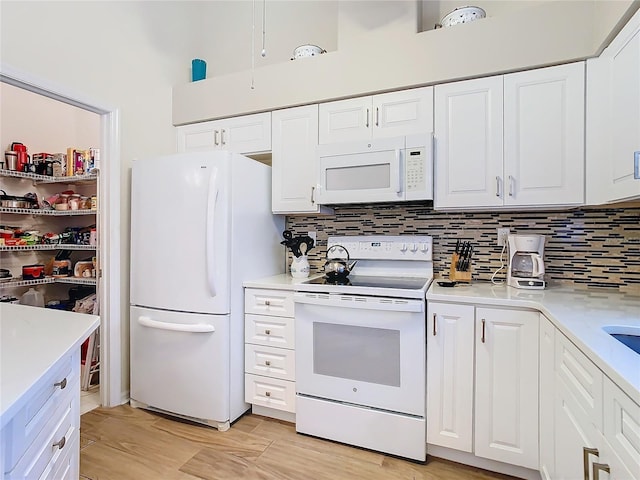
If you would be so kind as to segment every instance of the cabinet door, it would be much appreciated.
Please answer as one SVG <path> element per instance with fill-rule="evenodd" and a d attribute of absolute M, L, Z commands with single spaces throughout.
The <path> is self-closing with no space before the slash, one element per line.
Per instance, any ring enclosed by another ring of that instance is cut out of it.
<path fill-rule="evenodd" d="M 250 153 L 267 151 L 271 150 L 271 114 L 267 112 L 258 114 L 236 117 L 228 119 L 205 122 L 176 127 L 177 147 L 177 152 L 190 152 L 214 149 L 224 149 L 239 153 Z"/>
<path fill-rule="evenodd" d="M 317 184 L 316 149 L 318 142 L 318 105 L 305 106 L 276 111 L 272 112 L 273 132 L 272 171 L 272 209 L 274 213 L 286 213 L 317 212 L 320 207 L 315 201 L 315 189 Z"/>
<path fill-rule="evenodd" d="M 503 76 L 496 76 L 435 86 L 435 120 L 434 124 L 435 146 L 435 157 L 434 161 L 436 189 L 434 203 L 435 208 L 445 208 L 503 206 L 503 150 L 502 143 L 503 121 Z"/>
<path fill-rule="evenodd" d="M 600 451 L 593 425 L 589 420 L 588 414 L 576 400 L 569 387 L 564 383 L 560 377 L 556 377 L 555 387 L 556 391 L 555 410 L 555 441 L 554 445 L 555 461 L 555 474 L 553 478 L 559 480 L 575 480 L 587 478 L 592 479 L 590 466 L 586 467 L 590 472 L 585 472 L 584 458 L 586 454 L 589 466 L 594 462 L 599 462 Z"/>
<path fill-rule="evenodd" d="M 588 59 L 587 67 L 587 203 L 598 204 L 640 197 L 640 164 L 640 158 L 635 160 L 636 155 L 640 155 L 640 135 L 640 10 L 634 16 L 605 50 L 599 58 Z"/>
<path fill-rule="evenodd" d="M 433 132 L 433 87 L 422 88 L 406 90 L 373 96 L 372 122 L 373 126 L 373 138 L 392 137 L 414 134 L 427 134 Z"/>
<path fill-rule="evenodd" d="M 220 148 L 230 150 L 237 153 L 250 153 L 271 151 L 271 112 L 266 112 L 257 114 L 236 117 L 224 120 L 220 132 Z"/>
<path fill-rule="evenodd" d="M 221 121 L 210 121 L 176 127 L 177 145 L 177 152 L 192 152 L 220 148 L 220 139 Z"/>
<path fill-rule="evenodd" d="M 504 151 L 505 205 L 541 205 L 584 204 L 584 62 L 570 64 L 504 75 Z"/>
<path fill-rule="evenodd" d="M 532 469 L 538 469 L 538 335 L 539 313 L 535 312 L 482 308 L 476 308 L 476 388 L 475 411 L 475 455 Z"/>
<path fill-rule="evenodd" d="M 612 467 L 612 478 L 624 478 L 622 474 L 626 471 L 635 472 L 635 476 L 626 478 L 640 478 L 640 407 L 607 377 L 604 377 L 603 391 L 604 411 L 604 436 L 617 458 L 611 456 L 610 463 L 620 463 L 627 468 L 618 467 L 619 473 L 617 477 L 613 476 L 614 469 Z"/>
<path fill-rule="evenodd" d="M 473 409 L 474 306 L 468 305 L 460 305 L 428 302 L 427 335 L 427 443 L 438 445 L 472 453 Z"/>
<path fill-rule="evenodd" d="M 349 99 L 333 102 L 323 103 L 319 105 L 319 143 L 324 144 L 342 142 L 347 142 L 370 139 L 372 135 L 372 124 L 373 120 L 372 103 L 372 97 L 368 96 Z"/>
<path fill-rule="evenodd" d="M 553 480 L 555 476 L 555 456 L 554 447 L 555 423 L 554 419 L 555 399 L 555 364 L 554 360 L 555 350 L 555 326 L 541 313 L 540 320 L 539 354 L 540 366 L 539 389 L 540 405 L 539 432 L 540 440 L 540 463 L 539 470 L 543 480 Z"/>

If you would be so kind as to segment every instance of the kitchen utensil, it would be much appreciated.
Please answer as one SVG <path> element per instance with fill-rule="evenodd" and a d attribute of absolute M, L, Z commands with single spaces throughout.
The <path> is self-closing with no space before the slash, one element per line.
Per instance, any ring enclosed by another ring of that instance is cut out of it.
<path fill-rule="evenodd" d="M 22 274 L 23 280 L 32 280 L 44 278 L 44 264 L 34 264 L 32 265 L 26 265 L 22 267 Z"/>
<path fill-rule="evenodd" d="M 5 154 L 5 163 L 6 169 L 14 171 L 18 170 L 17 169 L 17 163 L 18 153 L 15 151 L 6 151 Z"/>
<path fill-rule="evenodd" d="M 299 58 L 315 56 L 325 53 L 327 51 L 316 45 L 306 44 L 298 47 L 294 49 L 292 61 Z"/>
<path fill-rule="evenodd" d="M 440 22 L 440 26 L 447 27 L 463 23 L 468 23 L 486 17 L 486 12 L 482 8 L 473 6 L 466 6 L 462 7 L 458 7 L 444 17 Z"/>
<path fill-rule="evenodd" d="M 26 209 L 37 208 L 37 200 L 24 196 L 24 197 L 8 195 L 6 193 L 4 190 L 0 190 L 0 207 L 17 208 L 24 208 Z"/>
<path fill-rule="evenodd" d="M 323 267 L 326 277 L 331 280 L 339 278 L 344 278 L 348 276 L 355 265 L 356 265 L 357 261 L 349 262 L 349 254 L 346 248 L 340 245 L 334 245 L 328 249 L 326 256 L 326 261 Z"/>
<path fill-rule="evenodd" d="M 437 281 L 437 284 L 442 287 L 453 287 L 458 283 L 455 281 Z"/>

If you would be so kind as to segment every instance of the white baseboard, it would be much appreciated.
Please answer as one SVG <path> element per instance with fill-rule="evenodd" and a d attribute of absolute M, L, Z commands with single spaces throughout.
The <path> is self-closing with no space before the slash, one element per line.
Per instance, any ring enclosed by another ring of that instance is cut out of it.
<path fill-rule="evenodd" d="M 277 419 L 295 424 L 296 420 L 296 416 L 295 413 L 287 412 L 258 405 L 252 405 L 252 413 L 258 415 Z"/>

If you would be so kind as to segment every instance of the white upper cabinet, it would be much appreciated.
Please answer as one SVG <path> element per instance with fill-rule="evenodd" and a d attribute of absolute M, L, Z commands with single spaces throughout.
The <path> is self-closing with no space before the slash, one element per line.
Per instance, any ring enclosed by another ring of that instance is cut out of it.
<path fill-rule="evenodd" d="M 502 76 L 497 76 L 435 86 L 435 202 L 435 207 L 502 206 L 503 202 L 501 197 L 503 162 L 502 135 L 503 129 L 503 85 Z"/>
<path fill-rule="evenodd" d="M 177 152 L 190 152 L 214 149 L 227 150 L 243 154 L 261 152 L 267 152 L 271 150 L 271 112 L 261 113 L 193 124 L 176 127 L 177 141 Z"/>
<path fill-rule="evenodd" d="M 319 205 L 315 202 L 318 170 L 317 172 L 316 149 L 318 142 L 318 104 L 273 111 L 272 116 L 273 146 L 272 155 L 272 209 L 274 213 L 314 213 L 323 212 L 328 209 Z"/>
<path fill-rule="evenodd" d="M 584 62 L 435 86 L 435 150 L 436 192 L 434 204 L 436 209 L 551 206 L 556 205 L 580 205 L 584 202 Z"/>
<path fill-rule="evenodd" d="M 640 198 L 640 11 L 638 11 L 599 57 L 587 60 L 587 204 L 599 204 Z"/>
<path fill-rule="evenodd" d="M 504 205 L 584 204 L 584 62 L 504 75 Z"/>
<path fill-rule="evenodd" d="M 323 144 L 383 138 L 423 133 L 429 133 L 433 131 L 433 87 L 424 87 L 383 94 L 356 98 L 319 104 L 319 143 Z"/>

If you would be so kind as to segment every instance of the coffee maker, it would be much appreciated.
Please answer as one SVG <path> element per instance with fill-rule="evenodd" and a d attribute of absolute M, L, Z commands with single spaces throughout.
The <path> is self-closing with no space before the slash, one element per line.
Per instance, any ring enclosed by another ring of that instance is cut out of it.
<path fill-rule="evenodd" d="M 513 287 L 525 289 L 545 289 L 544 275 L 545 271 L 543 258 L 545 238 L 543 235 L 510 235 L 507 237 L 509 250 L 509 259 L 507 279 L 507 284 Z"/>

